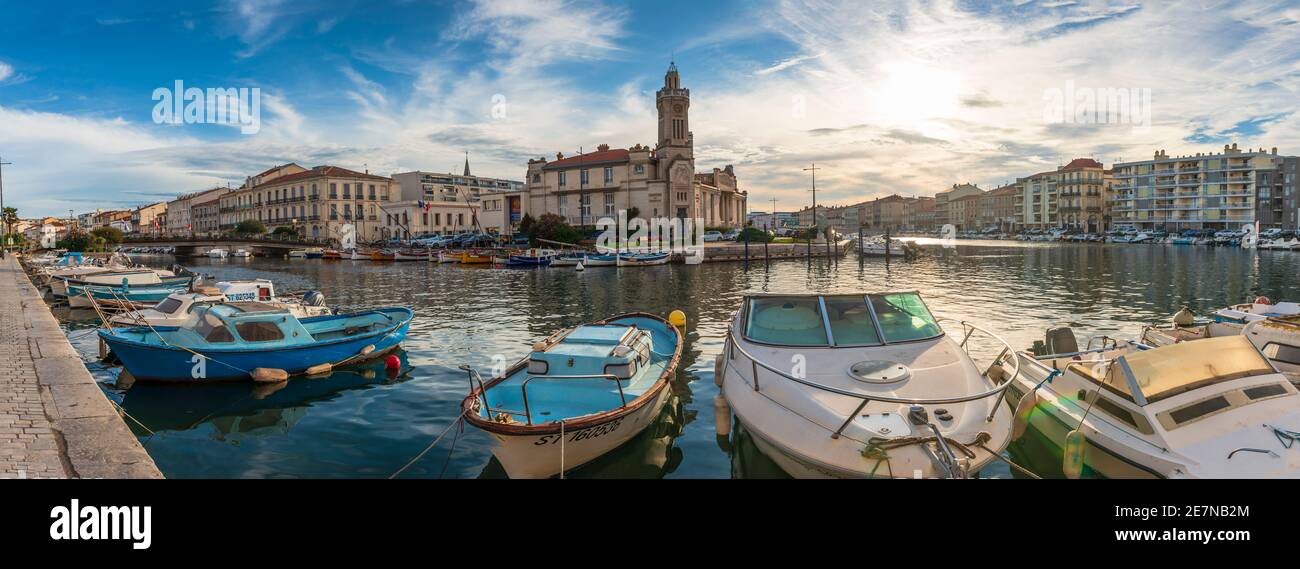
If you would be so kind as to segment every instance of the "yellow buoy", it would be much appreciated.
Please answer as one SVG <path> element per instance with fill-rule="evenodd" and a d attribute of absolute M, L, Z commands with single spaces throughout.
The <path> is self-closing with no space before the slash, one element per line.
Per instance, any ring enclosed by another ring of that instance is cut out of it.
<path fill-rule="evenodd" d="M 683 328 L 686 326 L 686 316 L 684 312 L 680 310 L 673 310 L 669 315 L 669 322 L 676 327 Z"/>

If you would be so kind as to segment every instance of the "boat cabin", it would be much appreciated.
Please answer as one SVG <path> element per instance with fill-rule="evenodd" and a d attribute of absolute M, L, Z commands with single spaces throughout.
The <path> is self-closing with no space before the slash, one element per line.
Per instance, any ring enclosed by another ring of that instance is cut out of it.
<path fill-rule="evenodd" d="M 741 325 L 745 339 L 754 343 L 779 346 L 822 347 L 843 347 L 876 346 L 935 339 L 943 336 L 944 332 L 917 292 L 898 292 L 894 293 L 840 295 L 804 295 L 752 294 L 747 297 L 741 313 L 743 318 Z"/>
<path fill-rule="evenodd" d="M 555 341 L 539 343 L 529 357 L 528 374 L 538 376 L 610 375 L 622 380 L 632 379 L 649 361 L 652 344 L 650 333 L 633 326 L 619 324 L 581 325 Z"/>
<path fill-rule="evenodd" d="M 196 318 L 192 325 L 175 328 L 171 333 L 185 345 L 217 345 L 238 343 L 268 345 L 295 345 L 309 343 L 316 339 L 287 309 L 259 302 L 225 302 L 225 303 L 195 306 L 190 309 Z M 176 340 L 168 339 L 170 343 L 176 344 Z"/>

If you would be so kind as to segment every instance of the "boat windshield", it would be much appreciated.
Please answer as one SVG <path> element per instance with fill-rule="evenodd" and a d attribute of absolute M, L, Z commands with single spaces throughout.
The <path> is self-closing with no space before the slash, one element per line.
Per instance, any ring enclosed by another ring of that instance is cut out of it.
<path fill-rule="evenodd" d="M 1131 372 L 1131 383 L 1123 374 L 1122 366 L 1110 366 L 1108 384 L 1130 399 L 1134 399 L 1132 390 L 1135 385 L 1149 403 L 1201 387 L 1244 377 L 1275 373 L 1271 365 L 1244 335 L 1213 338 L 1169 345 L 1128 355 L 1123 358 Z"/>
<path fill-rule="evenodd" d="M 155 305 L 155 310 L 164 314 L 170 315 L 175 313 L 182 304 L 182 300 L 173 297 L 169 297 Z"/>
<path fill-rule="evenodd" d="M 749 339 L 761 343 L 790 346 L 869 346 L 939 337 L 943 332 L 917 293 L 890 293 L 865 295 L 791 296 L 757 296 L 750 299 L 744 335 Z"/>

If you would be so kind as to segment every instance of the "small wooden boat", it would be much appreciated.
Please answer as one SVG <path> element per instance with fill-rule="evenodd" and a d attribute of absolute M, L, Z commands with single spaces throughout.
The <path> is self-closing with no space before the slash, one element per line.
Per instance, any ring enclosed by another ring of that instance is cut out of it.
<path fill-rule="evenodd" d="M 485 253 L 476 251 L 472 252 L 467 251 L 460 254 L 459 262 L 463 264 L 488 264 L 492 263 L 492 255 L 489 253 Z"/>
<path fill-rule="evenodd" d="M 377 250 L 370 253 L 370 259 L 374 261 L 395 261 L 395 254 L 393 251 L 383 250 Z"/>
<path fill-rule="evenodd" d="M 427 261 L 431 260 L 431 253 L 427 250 L 398 250 L 393 253 L 395 261 Z"/>
<path fill-rule="evenodd" d="M 591 255 L 590 254 L 585 256 L 583 263 L 585 267 L 614 266 L 618 265 L 618 260 L 616 256 L 611 254 Z"/>
<path fill-rule="evenodd" d="M 325 304 L 323 295 L 315 290 L 300 295 L 276 296 L 273 282 L 263 279 L 218 282 L 214 288 L 204 287 L 203 291 L 172 294 L 152 307 L 123 307 L 115 301 L 100 301 L 101 305 L 119 309 L 125 308 L 130 311 L 111 317 L 112 324 L 131 326 L 149 325 L 156 326 L 179 326 L 191 320 L 194 306 L 230 302 L 258 302 L 285 309 L 298 318 L 327 315 L 335 312 Z"/>
<path fill-rule="evenodd" d="M 174 327 L 136 327 L 100 329 L 99 337 L 137 380 L 209 381 L 283 376 L 327 370 L 334 366 L 377 357 L 395 348 L 405 339 L 414 311 L 404 307 L 389 307 L 337 315 L 297 318 L 286 309 L 257 302 L 234 302 L 193 307 L 193 321 Z M 258 374 L 259 368 L 272 373 Z"/>
<path fill-rule="evenodd" d="M 188 286 L 145 285 L 133 287 L 129 285 L 117 286 L 91 285 L 68 285 L 68 304 L 74 308 L 88 308 L 94 306 L 95 302 L 104 300 L 123 301 L 134 304 L 151 305 L 163 300 L 169 295 L 187 290 Z"/>
<path fill-rule="evenodd" d="M 341 255 L 342 259 L 349 260 L 371 260 L 372 256 L 372 252 L 356 249 L 349 249 L 342 252 Z"/>
<path fill-rule="evenodd" d="M 460 263 L 461 254 L 459 253 L 447 251 L 440 251 L 437 255 L 437 263 Z"/>
<path fill-rule="evenodd" d="M 667 264 L 670 260 L 672 256 L 668 253 L 624 253 L 619 255 L 618 263 L 622 266 L 645 266 L 662 265 Z"/>
<path fill-rule="evenodd" d="M 338 250 L 332 249 L 326 249 L 323 254 L 324 259 L 338 260 L 342 259 L 342 252 Z"/>
<path fill-rule="evenodd" d="M 557 267 L 573 267 L 581 263 L 585 263 L 585 255 L 563 255 L 552 258 L 548 266 Z"/>
<path fill-rule="evenodd" d="M 511 478 L 546 478 L 594 460 L 627 442 L 655 421 L 671 393 L 669 385 L 676 372 L 684 342 L 679 330 L 657 315 L 632 313 L 558 332 L 535 344 L 529 355 L 486 383 L 469 367 L 471 393 L 461 404 L 469 423 L 491 434 L 495 445 L 492 451 Z"/>

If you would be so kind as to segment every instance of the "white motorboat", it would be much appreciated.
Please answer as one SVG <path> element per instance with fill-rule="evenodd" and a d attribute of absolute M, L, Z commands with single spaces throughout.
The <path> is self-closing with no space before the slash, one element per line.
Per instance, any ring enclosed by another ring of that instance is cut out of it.
<path fill-rule="evenodd" d="M 863 256 L 884 256 L 903 257 L 907 255 L 907 251 L 906 246 L 902 242 L 892 239 L 889 240 L 887 249 L 885 241 L 882 237 L 881 239 L 865 239 L 860 242 L 860 254 Z"/>
<path fill-rule="evenodd" d="M 208 251 L 207 254 L 208 257 L 214 259 L 226 259 L 229 255 L 229 250 L 222 248 L 215 248 Z"/>
<path fill-rule="evenodd" d="M 177 293 L 170 295 L 153 307 L 119 313 L 110 319 L 113 324 L 131 326 L 149 325 L 154 326 L 179 326 L 189 321 L 192 314 L 191 308 L 196 305 L 236 302 L 257 302 L 285 309 L 298 318 L 329 315 L 335 312 L 324 303 L 324 297 L 318 292 L 310 291 L 299 296 L 283 297 L 276 296 L 273 283 L 265 279 L 216 282 L 215 287 L 195 292 Z"/>
<path fill-rule="evenodd" d="M 251 252 L 245 249 L 240 248 L 235 250 L 232 257 L 239 258 L 248 258 L 252 257 Z"/>
<path fill-rule="evenodd" d="M 1294 383 L 1300 384 L 1300 304 L 1285 302 L 1273 304 L 1262 296 L 1257 302 L 1231 306 L 1215 311 L 1213 321 L 1197 322 L 1192 314 L 1185 308 L 1166 325 L 1153 325 L 1142 327 L 1141 343 L 1152 346 L 1160 346 L 1226 336 L 1245 336 L 1281 371 L 1287 373 Z"/>
<path fill-rule="evenodd" d="M 969 477 L 996 459 L 1010 440 L 1011 411 L 1002 400 L 1003 392 L 1017 373 L 1012 348 L 992 334 L 963 322 L 960 344 L 946 333 L 916 292 L 834 295 L 748 293 L 728 328 L 726 343 L 714 369 L 724 400 L 759 449 L 791 476 L 851 478 Z M 996 361 L 983 371 L 968 354 L 975 331 L 982 335 L 973 339 L 983 345 L 991 339 L 1001 351 Z"/>
<path fill-rule="evenodd" d="M 1099 348 L 1080 351 L 1068 327 L 1049 332 L 1049 342 L 1057 345 L 1057 353 L 1038 355 L 1027 351 L 1019 354 L 1022 370 L 1008 395 L 1017 405 L 1015 429 L 1018 439 L 1012 453 L 1044 456 L 1057 461 L 1065 477 L 1155 478 L 1300 478 L 1300 451 L 1287 449 L 1300 437 L 1300 392 L 1243 336 L 1227 336 L 1154 348 L 1131 342 L 1104 342 Z"/>

